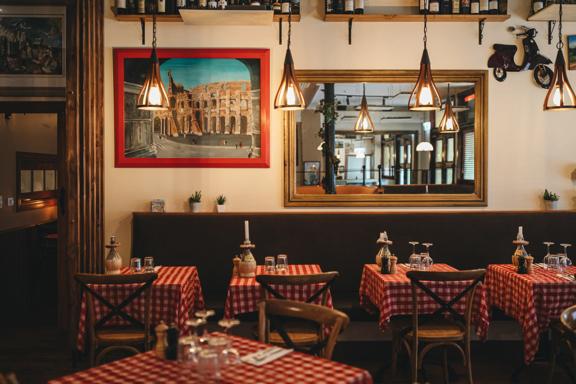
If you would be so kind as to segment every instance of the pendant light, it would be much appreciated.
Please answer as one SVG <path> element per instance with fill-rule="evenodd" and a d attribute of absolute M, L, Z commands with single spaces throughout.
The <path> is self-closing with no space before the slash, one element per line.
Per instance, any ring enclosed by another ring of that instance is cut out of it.
<path fill-rule="evenodd" d="M 159 111 L 168 109 L 169 105 L 168 96 L 161 79 L 160 68 L 159 62 L 156 50 L 157 41 L 156 36 L 157 27 L 156 22 L 156 10 L 154 7 L 153 18 L 153 32 L 152 51 L 145 81 L 137 99 L 137 108 L 141 110 Z"/>
<path fill-rule="evenodd" d="M 563 54 L 562 26 L 563 8 L 563 0 L 560 0 L 559 11 L 558 36 L 557 51 L 557 56 L 555 61 L 553 77 L 544 102 L 544 111 L 551 110 L 570 110 L 576 108 L 576 96 L 568 80 L 566 71 L 564 55 Z"/>
<path fill-rule="evenodd" d="M 445 106 L 445 111 L 443 116 L 440 122 L 439 129 L 439 133 L 455 133 L 459 132 L 459 125 L 455 114 L 452 108 L 452 104 L 450 94 L 450 84 L 448 84 L 446 101 Z"/>
<path fill-rule="evenodd" d="M 413 111 L 428 111 L 441 109 L 441 100 L 436 86 L 433 80 L 432 75 L 430 61 L 427 49 L 427 23 L 428 7 L 425 7 L 424 18 L 424 35 L 423 40 L 424 44 L 424 48 L 421 60 L 419 76 L 410 96 L 408 103 L 409 109 Z"/>
<path fill-rule="evenodd" d="M 365 82 L 363 85 L 363 94 L 361 102 L 361 106 L 359 114 L 354 129 L 355 133 L 370 133 L 374 132 L 374 124 L 370 116 L 368 109 L 367 98 L 366 100 Z"/>
<path fill-rule="evenodd" d="M 276 95 L 274 105 L 275 109 L 279 109 L 287 111 L 294 110 L 300 110 L 305 108 L 305 101 L 295 74 L 294 64 L 290 48 L 291 40 L 291 8 L 288 14 L 288 40 L 283 73 L 282 80 Z"/>

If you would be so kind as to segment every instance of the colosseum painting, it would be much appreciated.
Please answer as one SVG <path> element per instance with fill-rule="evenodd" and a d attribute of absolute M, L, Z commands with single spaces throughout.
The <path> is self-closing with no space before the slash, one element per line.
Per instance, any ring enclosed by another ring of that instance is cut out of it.
<path fill-rule="evenodd" d="M 124 58 L 123 79 L 123 158 L 130 159 L 261 159 L 269 155 L 263 149 L 263 140 L 267 140 L 267 125 L 264 136 L 262 126 L 268 123 L 268 111 L 262 114 L 262 60 L 258 58 L 177 57 L 163 58 L 160 54 L 163 50 L 159 50 L 161 75 L 168 95 L 170 108 L 165 111 L 141 111 L 136 108 L 136 99 L 144 81 L 146 69 L 146 58 Z M 269 97 L 266 91 L 266 104 Z"/>

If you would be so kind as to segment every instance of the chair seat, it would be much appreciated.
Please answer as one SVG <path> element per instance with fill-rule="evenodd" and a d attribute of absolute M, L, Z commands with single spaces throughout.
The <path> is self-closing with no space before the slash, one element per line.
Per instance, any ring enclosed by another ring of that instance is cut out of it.
<path fill-rule="evenodd" d="M 123 344 L 128 343 L 133 344 L 145 341 L 145 333 L 143 330 L 129 329 L 121 329 L 106 329 L 97 331 L 95 335 L 97 340 L 99 343 L 114 344 Z"/>
<path fill-rule="evenodd" d="M 418 329 L 418 336 L 419 340 L 431 342 L 442 340 L 449 341 L 456 341 L 463 340 L 465 336 L 465 331 L 461 325 L 450 321 L 436 320 L 420 325 Z M 406 336 L 410 338 L 413 337 L 413 331 L 409 331 Z"/>
<path fill-rule="evenodd" d="M 286 330 L 288 335 L 292 341 L 294 345 L 299 346 L 315 345 L 319 340 L 317 332 L 309 330 L 301 329 L 303 330 Z M 269 339 L 269 343 L 279 345 L 284 345 L 285 343 L 281 336 L 276 332 L 270 332 Z"/>

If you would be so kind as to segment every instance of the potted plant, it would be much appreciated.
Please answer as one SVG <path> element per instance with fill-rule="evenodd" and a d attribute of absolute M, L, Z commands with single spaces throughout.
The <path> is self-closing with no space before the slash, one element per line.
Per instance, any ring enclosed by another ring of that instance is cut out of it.
<path fill-rule="evenodd" d="M 557 208 L 559 197 L 556 193 L 551 192 L 546 189 L 543 195 L 544 205 L 546 210 L 553 210 L 557 209 Z"/>
<path fill-rule="evenodd" d="M 188 199 L 189 205 L 193 213 L 195 213 L 200 212 L 201 204 L 201 199 L 202 195 L 201 191 L 195 191 L 193 195 Z"/>
<path fill-rule="evenodd" d="M 219 195 L 216 199 L 216 209 L 218 213 L 225 212 L 226 210 L 225 204 L 226 202 L 226 197 L 223 195 Z"/>

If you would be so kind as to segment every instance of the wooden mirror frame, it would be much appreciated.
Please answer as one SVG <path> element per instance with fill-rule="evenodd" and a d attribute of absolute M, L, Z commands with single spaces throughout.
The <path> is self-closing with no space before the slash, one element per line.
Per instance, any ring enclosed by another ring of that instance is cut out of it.
<path fill-rule="evenodd" d="M 296 194 L 296 140 L 295 131 L 296 127 L 295 112 L 284 112 L 284 206 L 289 207 L 373 207 L 378 206 L 401 207 L 437 207 L 460 206 L 487 206 L 487 150 L 488 82 L 488 73 L 484 70 L 440 70 L 432 72 L 436 83 L 447 82 L 469 82 L 474 83 L 476 104 L 475 109 L 474 132 L 475 148 L 475 170 L 474 189 L 473 193 L 461 194 L 324 194 Z M 419 71 L 411 70 L 298 70 L 296 75 L 301 83 L 313 82 L 318 83 L 374 82 L 407 83 L 415 83 Z"/>

